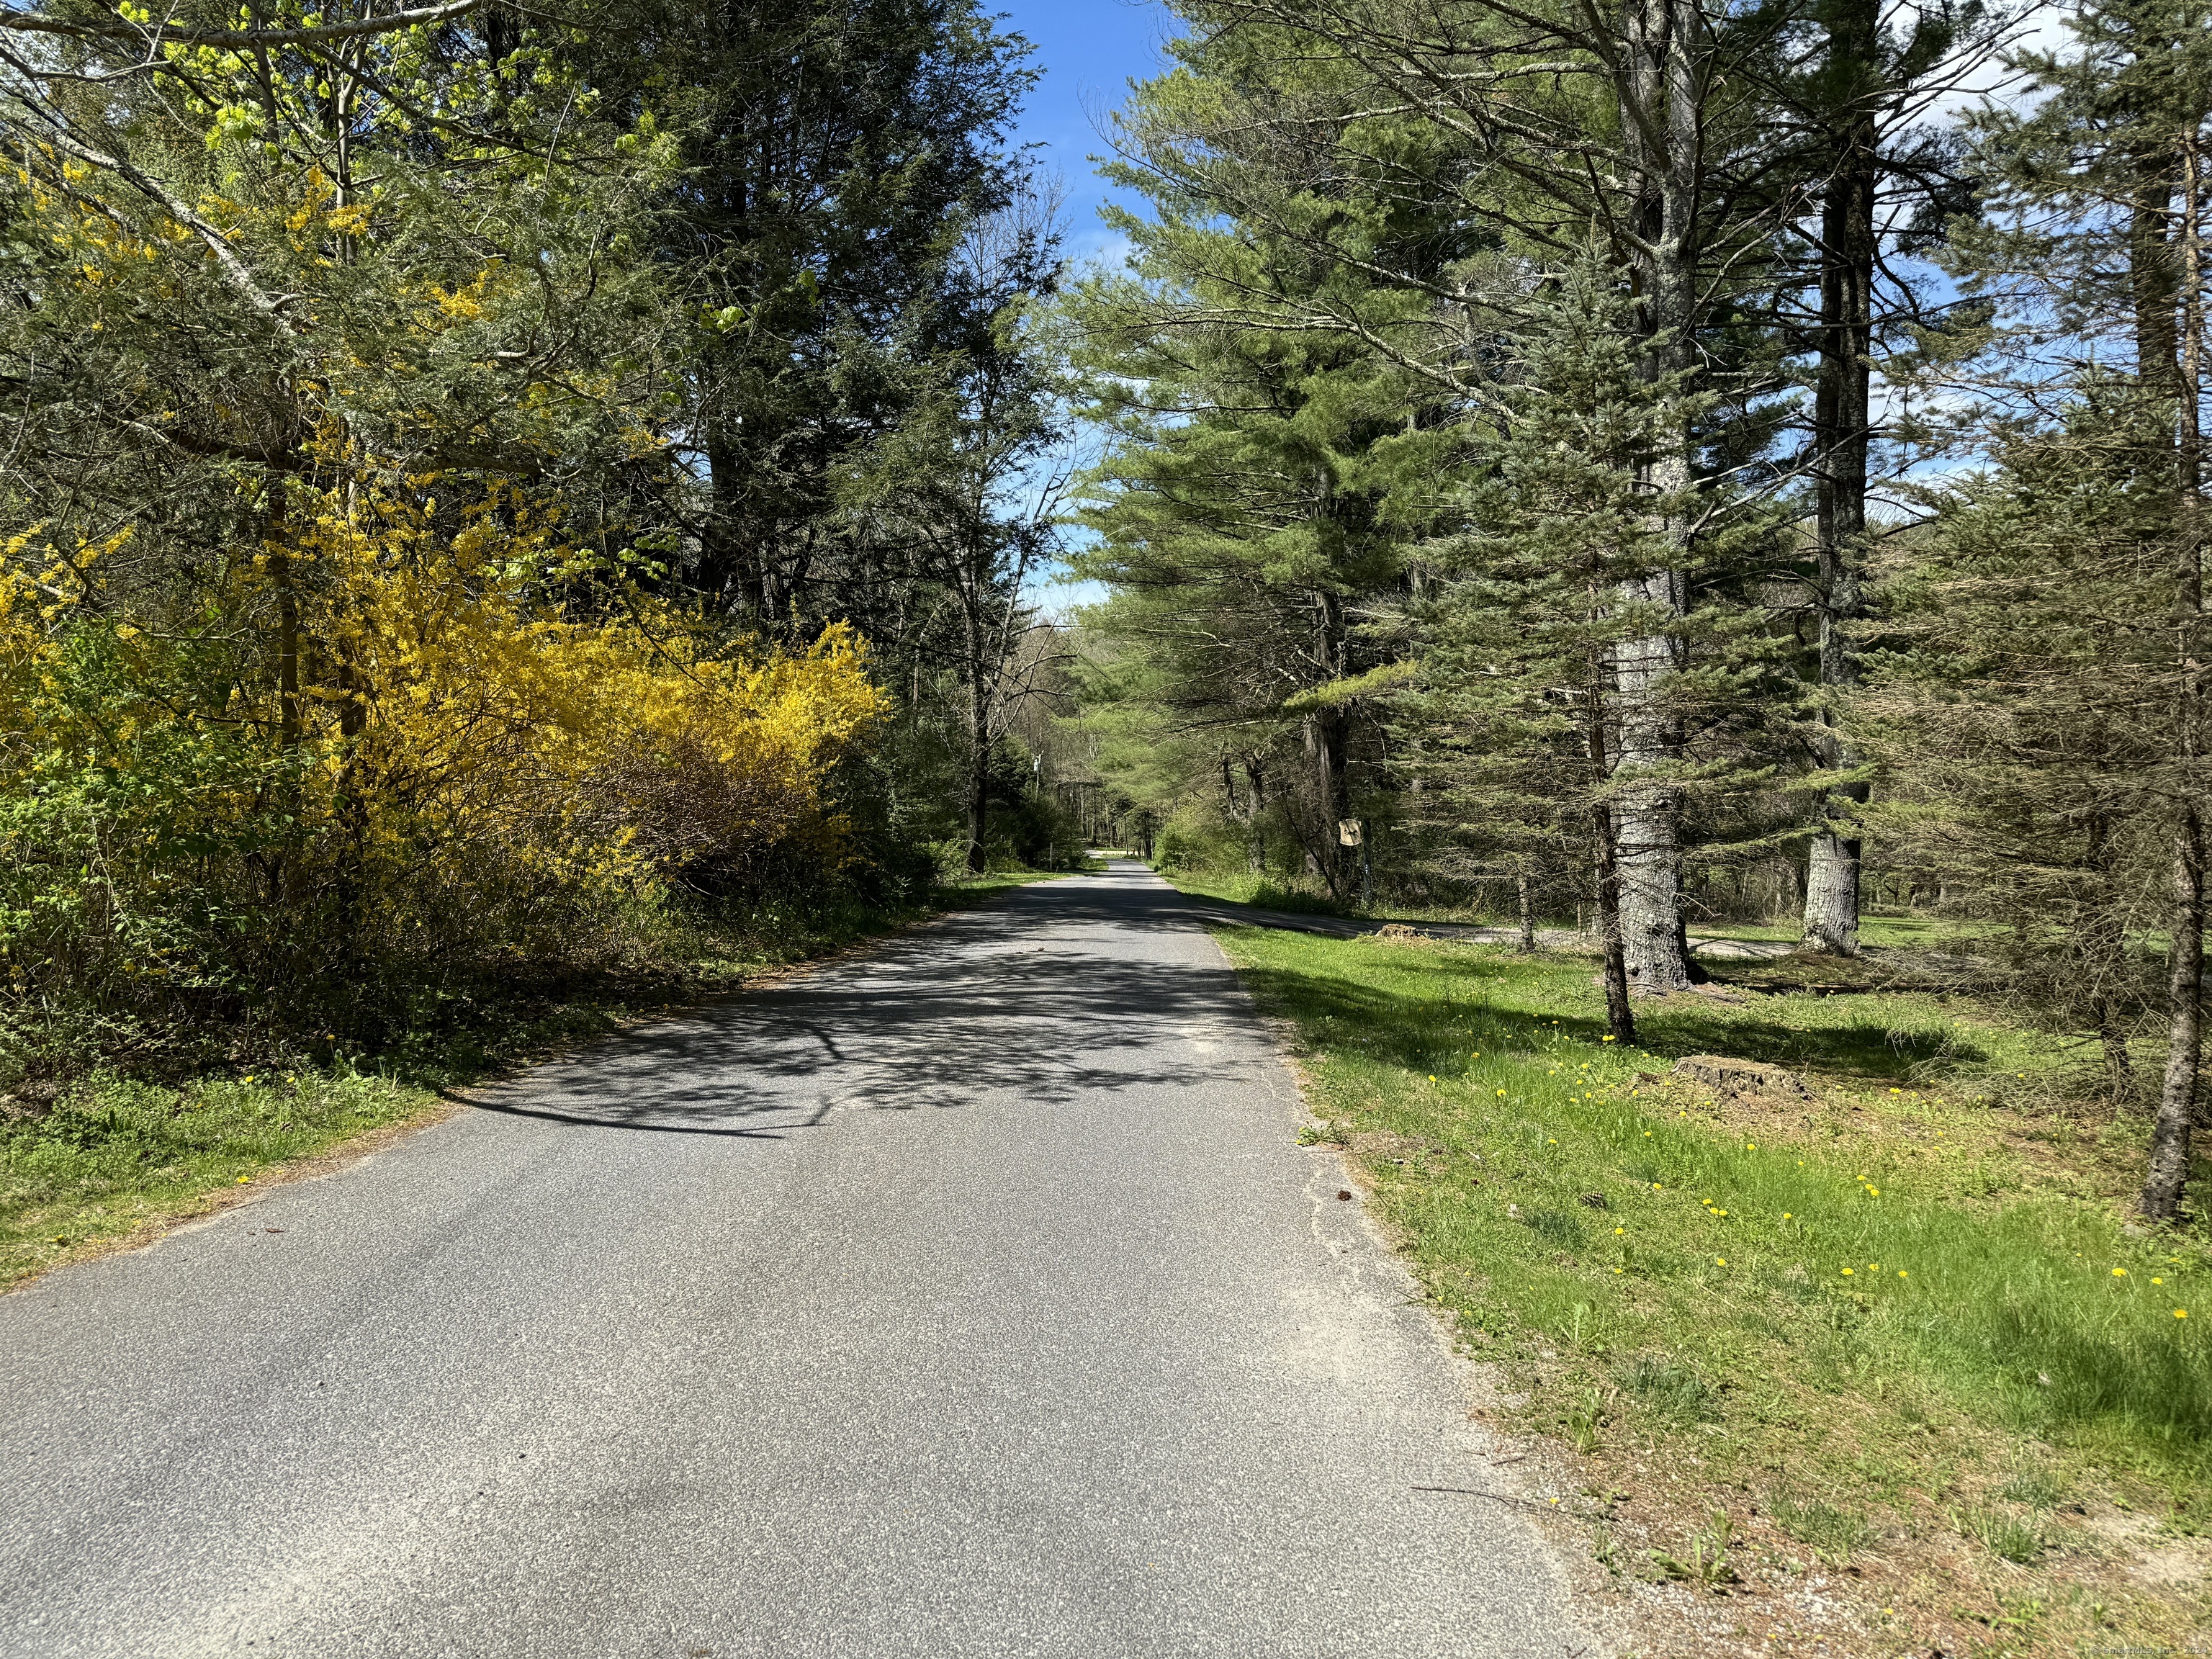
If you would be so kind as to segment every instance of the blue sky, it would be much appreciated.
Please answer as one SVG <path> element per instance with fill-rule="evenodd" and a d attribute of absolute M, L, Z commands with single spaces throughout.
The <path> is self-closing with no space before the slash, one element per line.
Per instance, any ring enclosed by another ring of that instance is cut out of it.
<path fill-rule="evenodd" d="M 1033 60 L 1044 76 L 1030 98 L 1018 132 L 1021 141 L 1039 143 L 1044 167 L 1063 176 L 1067 193 L 1070 252 L 1079 262 L 1116 254 L 1114 240 L 1098 221 L 1097 207 L 1110 193 L 1087 159 L 1106 149 L 1098 134 L 1106 113 L 1122 101 L 1130 78 L 1149 78 L 1161 68 L 1160 43 L 1172 32 L 1175 21 L 1155 0 L 1000 0 L 1004 26 L 1025 36 L 1038 48 Z"/>
<path fill-rule="evenodd" d="M 1090 157 L 1106 151 L 1100 135 L 1108 112 L 1122 103 L 1129 80 L 1150 78 L 1162 69 L 1161 43 L 1171 32 L 1175 19 L 1155 0 L 999 0 L 1004 27 L 1024 34 L 1037 49 L 1032 62 L 1044 72 L 1027 102 L 1017 136 L 1020 142 L 1038 143 L 1042 167 L 1061 177 L 1066 192 L 1067 252 L 1079 263 L 1118 259 L 1120 239 L 1100 224 L 1097 208 L 1114 193 L 1095 173 Z M 1058 582 L 1049 574 L 1032 586 L 1030 597 L 1049 614 L 1064 617 L 1073 606 L 1096 602 L 1105 595 L 1099 584 Z M 1070 537 L 1084 539 L 1086 532 L 1071 528 Z"/>

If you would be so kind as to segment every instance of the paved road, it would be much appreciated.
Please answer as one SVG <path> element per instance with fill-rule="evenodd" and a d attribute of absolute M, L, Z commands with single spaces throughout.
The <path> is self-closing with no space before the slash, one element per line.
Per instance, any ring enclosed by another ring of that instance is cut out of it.
<path fill-rule="evenodd" d="M 141 1252 L 62 1271 L 0 1304 L 0 1655 L 186 1659 L 198 1655 L 639 1656 L 1560 1656 L 1594 1650 L 1571 1628 L 1559 1569 L 1480 1452 L 1452 1365 L 1358 1217 L 1328 1152 L 1294 1146 L 1294 1087 L 1195 915 L 1149 872 L 1120 865 L 1111 873 L 1032 887 L 792 982 L 547 1065 L 341 1175 L 293 1184 Z"/>

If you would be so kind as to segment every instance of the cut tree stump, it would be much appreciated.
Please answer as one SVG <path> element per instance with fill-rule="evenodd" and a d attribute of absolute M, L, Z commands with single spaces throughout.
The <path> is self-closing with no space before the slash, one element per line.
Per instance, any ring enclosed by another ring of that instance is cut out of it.
<path fill-rule="evenodd" d="M 1735 1097 L 1753 1095 L 1780 1098 L 1807 1098 L 1810 1092 L 1796 1075 L 1782 1067 L 1752 1060 L 1723 1055 L 1700 1054 L 1679 1059 L 1672 1069 L 1673 1077 L 1702 1085 L 1717 1093 Z"/>

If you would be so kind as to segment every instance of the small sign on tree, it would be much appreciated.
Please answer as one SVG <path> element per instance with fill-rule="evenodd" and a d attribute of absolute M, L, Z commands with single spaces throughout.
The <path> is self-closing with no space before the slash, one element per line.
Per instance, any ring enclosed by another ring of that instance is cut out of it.
<path fill-rule="evenodd" d="M 1361 822 L 1355 818 L 1340 820 L 1337 827 L 1340 844 L 1346 847 L 1357 847 L 1362 845 L 1363 835 Z"/>

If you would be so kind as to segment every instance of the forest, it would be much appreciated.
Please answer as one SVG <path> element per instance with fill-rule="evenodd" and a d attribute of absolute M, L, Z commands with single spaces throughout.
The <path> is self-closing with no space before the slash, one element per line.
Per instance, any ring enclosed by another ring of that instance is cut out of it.
<path fill-rule="evenodd" d="M 484 981 L 667 968 L 920 902 L 933 884 L 996 869 L 1074 868 L 1085 840 L 1123 837 L 1279 902 L 1575 925 L 1600 958 L 1612 1034 L 1632 1042 L 1638 1003 L 1700 981 L 1694 928 L 1786 920 L 1807 954 L 1858 957 L 1863 917 L 1933 916 L 2013 1006 L 2096 1042 L 2082 1087 L 2152 1115 L 2143 1213 L 2179 1214 L 2197 1105 L 2203 933 L 2205 156 L 2212 39 L 2181 0 L 2049 8 L 1641 0 L 1607 10 L 1454 0 L 1182 0 L 1163 74 L 1133 87 L 1100 137 L 1126 260 L 1071 267 L 1057 186 L 1011 138 L 1034 69 L 1026 42 L 967 0 L 826 0 L 792 8 L 191 6 L 154 13 L 57 0 L 3 21 L 0 928 L 7 1073 L 34 1107 L 87 1055 L 200 1053 L 216 1031 L 388 1045 Z"/>

